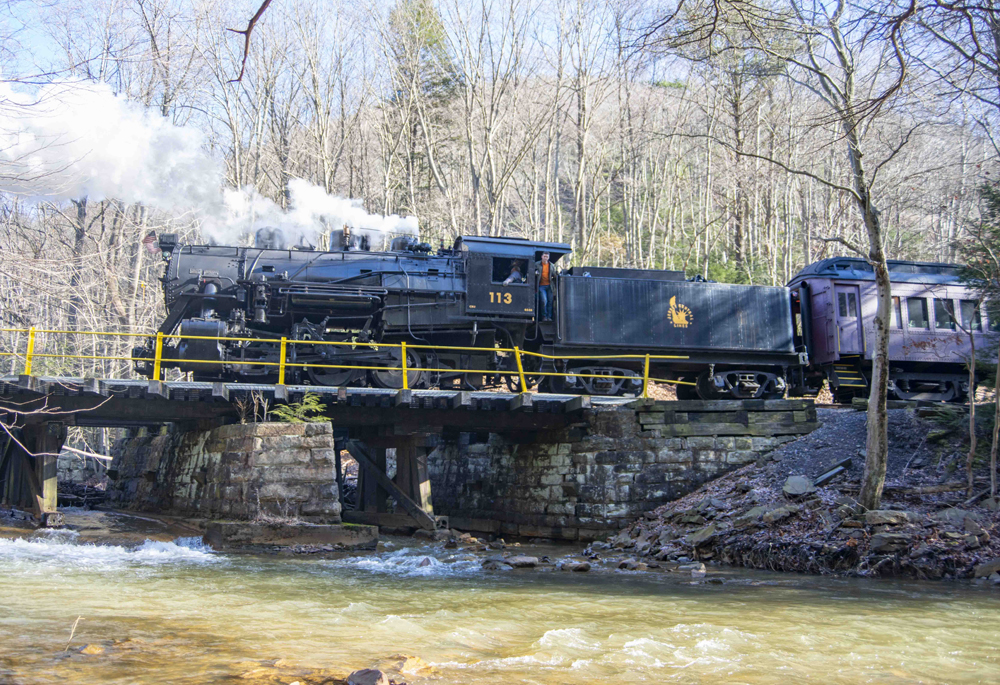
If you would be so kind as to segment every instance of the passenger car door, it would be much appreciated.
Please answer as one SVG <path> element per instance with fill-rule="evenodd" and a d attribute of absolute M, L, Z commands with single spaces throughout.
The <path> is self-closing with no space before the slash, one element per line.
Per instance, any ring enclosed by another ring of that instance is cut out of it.
<path fill-rule="evenodd" d="M 862 354 L 864 349 L 862 332 L 859 288 L 855 286 L 835 285 L 836 295 L 837 321 L 838 333 L 838 353 L 843 354 Z"/>

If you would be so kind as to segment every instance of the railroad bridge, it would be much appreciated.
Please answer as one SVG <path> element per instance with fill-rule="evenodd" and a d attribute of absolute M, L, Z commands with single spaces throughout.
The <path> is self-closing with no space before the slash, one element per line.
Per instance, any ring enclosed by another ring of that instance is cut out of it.
<path fill-rule="evenodd" d="M 56 459 L 69 426 L 148 428 L 123 442 L 111 467 L 116 507 L 217 518 L 253 518 L 261 508 L 307 520 L 374 524 L 394 528 L 432 528 L 449 525 L 463 530 L 568 539 L 593 539 L 621 527 L 637 516 L 816 427 L 816 412 L 811 400 L 669 401 L 545 394 L 151 381 L 23 376 L 0 376 L 0 407 L 22 427 L 0 452 L 0 503 L 30 511 L 43 522 L 58 518 Z M 318 424 L 253 423 L 254 406 L 301 401 L 306 393 L 318 394 L 329 422 Z M 340 451 L 346 450 L 360 465 L 356 506 L 344 508 Z"/>

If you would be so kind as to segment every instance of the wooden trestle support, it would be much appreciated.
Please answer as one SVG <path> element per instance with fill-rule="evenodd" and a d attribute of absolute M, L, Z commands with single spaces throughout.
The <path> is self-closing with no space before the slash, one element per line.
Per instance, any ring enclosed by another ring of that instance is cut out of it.
<path fill-rule="evenodd" d="M 414 527 L 432 531 L 447 526 L 447 518 L 434 516 L 428 467 L 428 458 L 435 448 L 436 436 L 424 435 L 368 437 L 364 442 L 354 439 L 345 441 L 347 452 L 359 463 L 356 509 L 341 511 L 342 519 L 346 522 L 401 528 Z M 395 476 L 391 479 L 387 473 L 387 452 L 390 448 L 395 450 L 396 467 Z M 387 504 L 389 496 L 397 503 L 396 511 L 390 514 Z"/>
<path fill-rule="evenodd" d="M 66 437 L 66 428 L 62 423 L 48 422 L 29 424 L 18 430 L 14 429 L 0 436 L 0 504 L 29 512 L 43 525 L 56 525 L 61 516 L 57 511 L 58 486 L 57 481 L 57 459 Z"/>

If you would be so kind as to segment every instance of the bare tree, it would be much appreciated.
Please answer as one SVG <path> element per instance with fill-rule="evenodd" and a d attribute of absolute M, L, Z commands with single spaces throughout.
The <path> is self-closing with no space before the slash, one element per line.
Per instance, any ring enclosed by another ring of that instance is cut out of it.
<path fill-rule="evenodd" d="M 751 38 L 754 49 L 786 66 L 789 77 L 825 105 L 826 113 L 817 124 L 834 123 L 839 129 L 847 163 L 846 181 L 828 179 L 771 156 L 752 154 L 795 174 L 806 176 L 851 198 L 862 219 L 867 239 L 865 249 L 843 236 L 829 239 L 866 258 L 874 270 L 877 295 L 868 418 L 867 454 L 859 500 L 866 509 L 878 508 L 884 483 L 887 457 L 887 429 L 888 351 L 891 298 L 883 219 L 877 200 L 877 175 L 902 151 L 919 129 L 920 123 L 913 120 L 894 132 L 878 126 L 893 105 L 904 102 L 909 63 L 902 46 L 903 34 L 915 11 L 912 5 L 896 15 L 874 3 L 853 3 L 843 0 L 830 4 L 814 0 L 791 0 L 775 5 L 713 1 L 706 12 L 688 6 L 688 15 L 697 17 L 692 30 L 689 23 L 674 31 L 667 23 L 665 39 L 681 45 L 713 40 L 722 23 L 739 25 Z"/>

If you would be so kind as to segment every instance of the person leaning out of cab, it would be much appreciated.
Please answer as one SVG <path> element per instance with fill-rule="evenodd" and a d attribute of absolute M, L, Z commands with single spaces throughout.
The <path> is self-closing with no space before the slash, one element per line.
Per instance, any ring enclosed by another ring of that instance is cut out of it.
<path fill-rule="evenodd" d="M 550 262 L 550 252 L 542 252 L 540 261 L 535 270 L 535 280 L 538 294 L 539 306 L 539 314 L 542 321 L 551 321 L 553 317 L 553 304 L 556 281 L 558 277 L 556 269 Z"/>
<path fill-rule="evenodd" d="M 536 289 L 538 294 L 538 309 L 539 315 L 543 321 L 551 321 L 553 316 L 553 295 L 558 273 L 550 261 L 550 252 L 543 252 L 534 273 Z M 510 275 L 502 282 L 504 286 L 514 283 L 522 283 L 524 279 L 521 273 L 521 267 L 519 262 L 515 260 L 511 265 Z"/>

